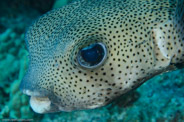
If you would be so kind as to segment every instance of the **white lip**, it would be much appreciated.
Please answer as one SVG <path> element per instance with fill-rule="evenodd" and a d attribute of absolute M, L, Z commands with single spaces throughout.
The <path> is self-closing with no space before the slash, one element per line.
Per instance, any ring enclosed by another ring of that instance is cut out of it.
<path fill-rule="evenodd" d="M 35 91 L 25 90 L 26 89 L 22 90 L 23 93 L 29 96 L 30 96 L 30 102 L 29 100 L 30 105 L 34 112 L 42 114 L 43 113 L 44 113 L 48 112 L 51 108 L 51 101 L 47 96 L 43 96 L 43 94 L 38 93 L 40 92 Z"/>
<path fill-rule="evenodd" d="M 35 92 L 33 92 L 29 90 L 23 90 L 22 92 L 27 95 L 30 96 L 39 96 L 42 95 L 38 92 L 33 91 Z"/>
<path fill-rule="evenodd" d="M 33 110 L 37 113 L 44 113 L 50 110 L 51 106 L 51 102 L 48 97 L 37 97 L 31 96 L 30 101 L 30 105 Z"/>

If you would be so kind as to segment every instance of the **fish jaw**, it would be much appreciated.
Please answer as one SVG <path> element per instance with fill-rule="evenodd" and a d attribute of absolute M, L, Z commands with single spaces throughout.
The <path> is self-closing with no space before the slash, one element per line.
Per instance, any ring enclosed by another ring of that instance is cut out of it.
<path fill-rule="evenodd" d="M 33 110 L 37 113 L 45 113 L 45 112 L 50 110 L 51 106 L 51 102 L 48 97 L 44 97 L 42 98 L 31 96 L 30 101 L 30 105 Z"/>
<path fill-rule="evenodd" d="M 39 80 L 37 71 L 38 72 L 40 72 L 40 70 L 38 70 L 35 68 L 30 66 L 26 74 L 21 82 L 20 87 L 20 91 L 21 89 L 22 93 L 27 95 L 30 96 L 30 102 L 31 108 L 37 113 L 41 113 L 39 114 L 45 113 L 49 113 L 50 111 L 55 112 L 59 111 L 58 107 L 54 104 L 53 105 L 53 101 L 47 96 L 51 96 L 49 95 L 52 94 L 52 93 L 45 89 L 39 87 L 39 85 L 37 81 Z"/>
<path fill-rule="evenodd" d="M 43 95 L 37 96 L 40 94 L 37 92 L 32 92 L 28 90 L 23 90 L 22 92 L 27 95 L 30 96 L 30 100 L 29 102 L 31 107 L 34 112 L 41 114 L 49 113 L 58 112 L 62 111 L 69 112 L 76 110 L 95 109 L 93 108 L 96 108 L 101 107 L 107 104 L 108 103 L 103 102 L 99 102 L 95 104 L 86 106 L 77 106 L 79 107 L 74 106 L 70 105 L 72 106 L 67 106 L 67 107 L 62 105 L 62 103 L 55 102 L 59 100 L 57 98 L 53 93 L 52 95 L 44 96 Z M 38 95 L 36 96 L 33 95 Z M 53 97 L 50 97 L 51 96 Z"/>
<path fill-rule="evenodd" d="M 62 110 L 63 108 L 58 107 L 56 103 L 55 102 L 57 98 L 53 95 L 55 94 L 49 93 L 49 91 L 42 89 L 42 88 L 34 90 L 27 87 L 22 87 L 21 85 L 20 89 L 23 93 L 29 96 L 30 96 L 30 100 L 29 102 L 31 107 L 34 112 L 41 114 L 45 113 L 58 112 Z"/>
<path fill-rule="evenodd" d="M 20 87 L 20 91 L 21 89 L 22 93 L 30 97 L 30 98 L 29 102 L 31 107 L 34 112 L 41 114 L 47 113 L 51 113 L 63 111 L 68 112 L 76 110 L 80 110 L 91 109 L 97 108 L 108 104 L 103 101 L 99 102 L 97 102 L 94 104 L 90 104 L 84 105 L 78 104 L 78 106 L 71 105 L 67 106 L 63 105 L 66 103 L 62 103 L 61 100 L 61 99 L 65 99 L 60 97 L 62 96 L 58 96 L 52 92 L 48 90 L 43 88 L 44 87 L 38 87 L 41 85 L 37 84 L 39 83 L 34 81 L 39 81 L 39 80 L 34 74 L 36 74 L 37 74 L 36 71 L 33 75 L 31 72 L 37 70 L 28 69 L 28 71 L 26 75 L 24 77 L 22 81 Z M 79 100 L 78 102 L 80 102 Z"/>
<path fill-rule="evenodd" d="M 47 96 L 43 96 L 43 95 L 38 96 L 38 93 L 39 92 L 30 92 L 32 91 L 27 90 L 23 90 L 23 93 L 29 96 L 30 96 L 30 100 L 29 102 L 31 107 L 34 112 L 41 114 L 45 113 L 58 112 L 62 110 L 63 109 L 59 107 L 53 102 L 54 100 Z M 37 94 L 37 96 L 33 96 L 35 95 L 35 93 Z"/>

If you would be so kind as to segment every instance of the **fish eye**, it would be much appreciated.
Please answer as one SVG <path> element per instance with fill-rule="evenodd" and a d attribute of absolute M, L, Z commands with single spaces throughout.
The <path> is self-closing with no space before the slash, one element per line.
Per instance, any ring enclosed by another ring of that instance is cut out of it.
<path fill-rule="evenodd" d="M 82 48 L 79 52 L 77 56 L 77 60 L 80 66 L 85 67 L 83 68 L 88 68 L 93 69 L 91 68 L 96 68 L 102 64 L 103 64 L 105 60 L 107 57 L 107 50 L 106 46 L 102 43 L 95 43 L 93 44 L 92 44 L 86 47 Z"/>

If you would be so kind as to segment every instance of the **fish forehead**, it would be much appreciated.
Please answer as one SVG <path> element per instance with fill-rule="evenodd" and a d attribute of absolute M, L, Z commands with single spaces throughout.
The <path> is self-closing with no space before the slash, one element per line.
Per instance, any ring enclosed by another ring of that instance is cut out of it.
<path fill-rule="evenodd" d="M 99 0 L 101 1 L 94 0 L 90 1 L 86 0 L 86 1 L 79 2 L 79 5 L 75 4 L 50 12 L 42 17 L 29 28 L 26 35 L 27 46 L 31 55 L 33 55 L 32 58 L 40 56 L 47 57 L 49 56 L 65 54 L 66 50 L 70 48 L 77 43 L 76 40 L 80 40 L 81 38 L 85 38 L 91 35 L 98 33 L 106 37 L 113 36 L 113 40 L 117 42 L 116 36 L 123 36 L 120 42 L 125 42 L 130 40 L 134 42 L 139 43 L 142 41 L 149 40 L 145 35 L 150 32 L 150 30 L 155 24 L 159 23 L 168 19 L 172 12 L 169 12 L 170 8 L 172 10 L 173 3 L 163 2 L 164 1 L 158 2 L 142 1 L 136 2 L 138 1 L 117 0 L 113 1 L 109 0 Z M 142 38 L 139 40 L 133 38 L 133 34 L 135 37 Z M 165 17 L 161 18 L 163 12 Z M 141 29 L 140 33 L 136 32 Z"/>
<path fill-rule="evenodd" d="M 26 38 L 29 41 L 27 42 L 32 64 L 42 65 L 40 73 L 38 73 L 36 84 L 40 87 L 48 90 L 58 97 L 60 102 L 59 104 L 67 109 L 71 109 L 71 104 L 75 108 L 84 108 L 97 106 L 108 102 L 130 89 L 142 83 L 147 77 L 151 77 L 155 61 L 153 51 L 153 43 L 150 39 L 150 32 L 156 25 L 166 21 L 171 17 L 174 4 L 166 2 L 135 1 L 105 0 L 98 1 L 96 0 L 86 1 L 77 6 L 71 5 L 68 7 L 52 11 L 42 17 L 28 30 Z M 74 63 L 75 57 L 80 46 L 93 40 L 94 37 L 106 44 L 108 51 L 108 58 L 104 65 L 96 69 L 91 70 L 83 69 Z"/>
<path fill-rule="evenodd" d="M 108 0 L 93 0 L 89 1 L 87 0 L 85 1 L 80 3 L 80 1 L 78 6 L 75 4 L 68 6 L 62 8 L 57 10 L 54 10 L 44 15 L 37 20 L 28 30 L 26 36 L 27 43 L 29 47 L 33 48 L 38 46 L 38 45 L 42 46 L 41 42 L 48 42 L 43 46 L 47 45 L 51 47 L 57 43 L 62 43 L 67 42 L 64 45 L 71 42 L 70 38 L 75 37 L 74 35 L 80 35 L 85 36 L 80 33 L 74 32 L 75 31 L 83 30 L 84 28 L 89 26 L 89 31 L 93 30 L 98 27 L 104 25 L 108 26 L 109 25 L 116 25 L 116 21 L 121 21 L 123 26 L 131 22 L 129 21 L 137 21 L 140 19 L 145 19 L 140 22 L 153 21 L 157 21 L 159 22 L 165 18 L 158 17 L 164 13 L 158 13 L 160 10 L 167 13 L 164 14 L 169 14 L 169 9 L 172 9 L 172 4 L 165 1 L 159 2 L 141 1 L 137 2 L 132 0 L 127 1 L 127 0 L 121 1 L 123 0 L 114 0 L 116 1 Z M 144 26 L 150 26 L 150 25 L 144 22 Z M 157 16 L 150 17 L 148 16 L 157 14 Z M 169 19 L 166 16 L 165 19 Z M 109 30 L 111 28 L 107 27 Z M 152 14 L 149 13 L 152 12 Z M 165 6 L 165 11 L 164 9 Z"/>

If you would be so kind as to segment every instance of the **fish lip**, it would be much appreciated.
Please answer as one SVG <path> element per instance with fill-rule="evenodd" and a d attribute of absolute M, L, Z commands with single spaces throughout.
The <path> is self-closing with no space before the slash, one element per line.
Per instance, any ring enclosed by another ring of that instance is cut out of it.
<path fill-rule="evenodd" d="M 23 89 L 22 92 L 27 95 L 29 96 L 33 96 L 37 97 L 41 96 L 45 97 L 39 93 L 40 92 L 28 90 L 27 89 Z"/>
<path fill-rule="evenodd" d="M 40 114 L 45 113 L 51 109 L 51 100 L 47 97 L 37 97 L 31 96 L 30 99 L 29 104 L 30 102 L 30 105 L 33 110 L 34 112 L 35 110 L 35 112 Z"/>
<path fill-rule="evenodd" d="M 42 92 L 37 91 L 33 91 L 26 89 L 21 90 L 23 93 L 29 96 L 30 96 L 30 98 L 29 103 L 33 111 L 40 114 L 48 113 L 59 112 L 60 110 L 61 109 L 57 106 L 58 105 L 54 103 L 54 99 L 51 98 L 49 94 L 42 94 Z"/>
<path fill-rule="evenodd" d="M 40 97 L 40 98 L 49 96 L 50 93 L 45 90 L 36 90 L 24 89 L 20 89 L 22 93 L 31 97 L 31 96 L 36 97 Z"/>

